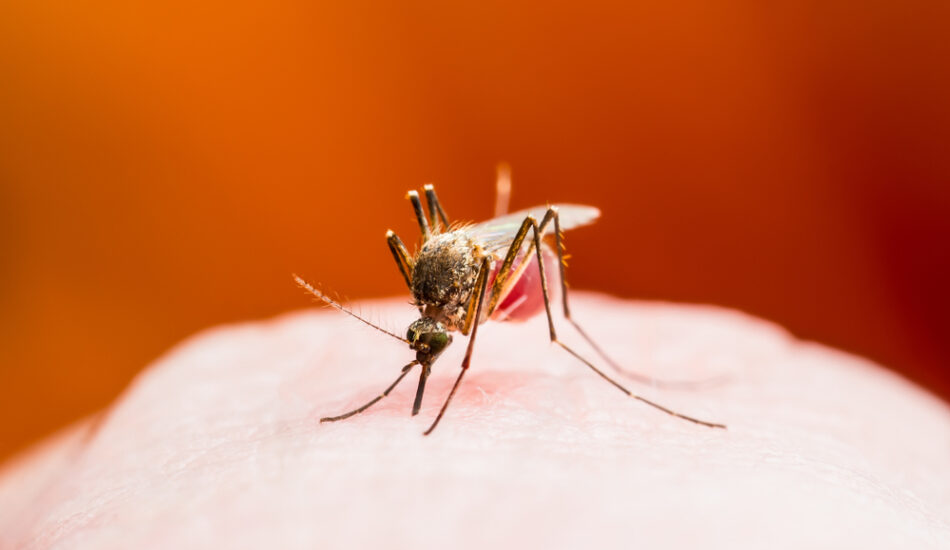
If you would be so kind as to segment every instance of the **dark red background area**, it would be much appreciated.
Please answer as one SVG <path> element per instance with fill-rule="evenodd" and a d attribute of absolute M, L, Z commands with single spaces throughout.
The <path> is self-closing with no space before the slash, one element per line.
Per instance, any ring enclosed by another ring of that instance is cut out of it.
<path fill-rule="evenodd" d="M 184 337 L 211 324 L 267 316 L 310 304 L 289 278 L 294 271 L 354 299 L 406 293 L 382 237 L 390 227 L 410 242 L 416 238 L 405 191 L 434 181 L 451 217 L 478 221 L 492 213 L 494 165 L 503 159 L 514 167 L 514 208 L 553 202 L 590 203 L 603 209 L 600 223 L 569 234 L 572 286 L 639 298 L 722 304 L 779 322 L 798 335 L 873 358 L 945 397 L 950 396 L 949 324 L 950 145 L 950 5 L 939 1 L 766 4 L 755 2 L 587 3 L 574 12 L 544 3 L 440 5 L 436 3 L 325 5 L 294 1 L 276 6 L 237 2 L 62 3 L 39 0 L 1 9 L 0 24 L 0 373 L 0 456 L 108 403 L 145 364 Z"/>

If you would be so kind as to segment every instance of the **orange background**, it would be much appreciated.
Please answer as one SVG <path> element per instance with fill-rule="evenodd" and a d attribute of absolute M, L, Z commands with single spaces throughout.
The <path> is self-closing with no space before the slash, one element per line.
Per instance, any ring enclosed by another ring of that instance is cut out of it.
<path fill-rule="evenodd" d="M 451 217 L 478 220 L 491 214 L 495 162 L 506 159 L 514 168 L 513 208 L 553 201 L 590 203 L 604 210 L 601 223 L 570 235 L 572 285 L 640 298 L 724 304 L 783 323 L 795 333 L 871 357 L 950 397 L 948 301 L 950 217 L 950 78 L 950 10 L 948 2 L 800 2 L 791 7 L 759 2 L 585 2 L 578 12 L 539 2 L 514 8 L 506 2 L 404 4 L 187 2 L 58 2 L 35 0 L 0 9 L 0 379 L 0 457 L 111 400 L 137 371 L 179 339 L 211 324 L 260 317 L 310 305 L 288 276 L 295 271 L 353 298 L 405 293 L 382 236 L 391 227 L 408 241 L 416 237 L 405 191 L 434 181 Z"/>

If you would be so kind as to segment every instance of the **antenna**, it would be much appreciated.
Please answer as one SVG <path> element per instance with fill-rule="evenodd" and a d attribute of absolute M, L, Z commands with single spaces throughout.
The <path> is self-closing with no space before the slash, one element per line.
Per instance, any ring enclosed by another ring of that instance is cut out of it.
<path fill-rule="evenodd" d="M 323 293 L 315 288 L 300 277 L 294 273 L 293 277 L 299 286 L 319 299 L 328 305 L 352 317 L 377 330 L 407 344 L 411 344 L 408 340 L 380 327 L 364 318 L 327 296 Z"/>

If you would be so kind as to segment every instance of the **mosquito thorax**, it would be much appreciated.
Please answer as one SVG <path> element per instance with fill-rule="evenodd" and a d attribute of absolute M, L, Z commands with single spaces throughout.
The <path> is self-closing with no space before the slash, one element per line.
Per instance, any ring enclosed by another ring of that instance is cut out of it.
<path fill-rule="evenodd" d="M 452 342 L 452 338 L 443 324 L 431 318 L 423 317 L 410 324 L 406 336 L 409 341 L 411 349 L 417 351 L 417 360 L 424 364 L 430 364 Z"/>
<path fill-rule="evenodd" d="M 462 230 L 433 235 L 420 249 L 414 261 L 411 288 L 415 302 L 423 316 L 432 318 L 444 324 L 449 331 L 458 330 L 464 323 L 468 304 L 473 292 L 483 254 L 479 246 Z"/>

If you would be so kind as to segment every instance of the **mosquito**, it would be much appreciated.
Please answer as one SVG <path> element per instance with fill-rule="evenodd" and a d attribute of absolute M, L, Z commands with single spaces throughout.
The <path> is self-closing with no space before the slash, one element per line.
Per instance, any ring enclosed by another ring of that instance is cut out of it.
<path fill-rule="evenodd" d="M 387 244 L 421 316 L 409 325 L 405 338 L 384 329 L 363 318 L 295 275 L 298 284 L 321 301 L 406 344 L 416 353 L 415 359 L 403 367 L 397 379 L 380 394 L 360 407 L 340 415 L 321 418 L 321 423 L 339 421 L 363 412 L 390 394 L 415 366 L 421 366 L 421 370 L 412 410 L 413 417 L 419 413 L 427 380 L 433 364 L 453 341 L 452 333 L 457 332 L 469 337 L 460 372 L 438 414 L 424 435 L 430 435 L 441 421 L 469 368 L 479 325 L 488 320 L 525 320 L 545 311 L 550 340 L 627 396 L 677 418 L 711 428 L 727 428 L 722 424 L 709 422 L 682 414 L 632 392 L 559 339 L 555 327 L 551 304 L 554 299 L 548 282 L 549 272 L 556 269 L 559 276 L 561 301 L 564 316 L 600 356 L 615 370 L 656 382 L 652 378 L 627 372 L 610 359 L 571 316 L 565 274 L 564 231 L 593 223 L 601 213 L 596 207 L 569 204 L 549 205 L 506 214 L 510 185 L 509 171 L 502 167 L 497 182 L 496 218 L 477 224 L 450 224 L 432 184 L 423 187 L 428 212 L 426 216 L 418 191 L 407 193 L 421 233 L 421 245 L 413 256 L 392 229 L 386 232 Z"/>

